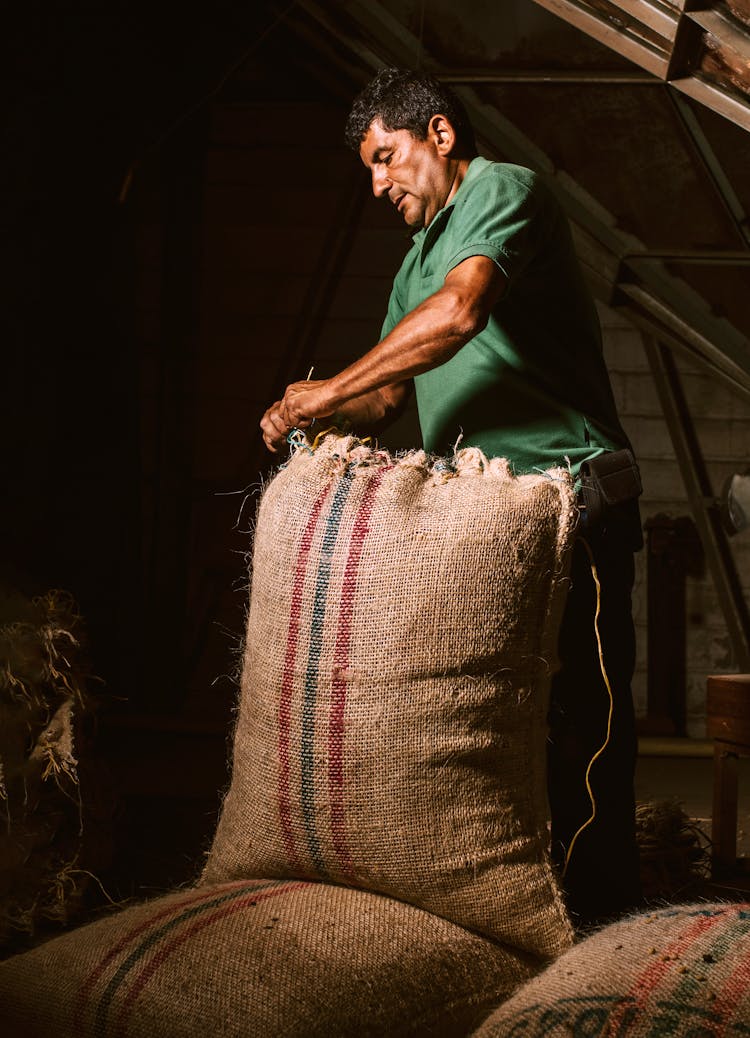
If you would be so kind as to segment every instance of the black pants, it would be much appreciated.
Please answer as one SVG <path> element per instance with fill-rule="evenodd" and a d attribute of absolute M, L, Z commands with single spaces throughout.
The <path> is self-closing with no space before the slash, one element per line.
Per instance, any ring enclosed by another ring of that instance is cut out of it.
<path fill-rule="evenodd" d="M 590 781 L 596 805 L 596 819 L 576 838 L 562 883 L 574 922 L 583 925 L 609 918 L 637 905 L 640 899 L 638 852 L 635 837 L 634 777 L 637 745 L 631 683 L 635 660 L 635 641 L 631 605 L 634 540 L 625 525 L 587 540 L 593 553 L 601 586 L 599 627 L 605 665 L 612 691 L 613 707 L 609 744 L 591 768 Z M 548 789 L 551 813 L 553 860 L 562 872 L 574 835 L 593 812 L 584 777 L 590 762 L 606 739 L 610 700 L 602 674 L 594 627 L 596 593 L 589 556 L 580 540 L 574 547 L 570 588 L 560 632 L 559 651 L 561 668 L 552 681 L 548 754 Z"/>

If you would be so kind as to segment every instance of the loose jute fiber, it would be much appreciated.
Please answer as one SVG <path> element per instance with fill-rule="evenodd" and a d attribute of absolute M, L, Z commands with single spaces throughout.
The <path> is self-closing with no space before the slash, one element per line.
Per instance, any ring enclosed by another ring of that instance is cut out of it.
<path fill-rule="evenodd" d="M 697 903 L 634 916 L 607 927 L 568 951 L 491 1015 L 473 1038 L 560 1038 L 580 1035 L 589 1038 L 704 1038 L 750 1034 L 750 904 Z"/>
<path fill-rule="evenodd" d="M 502 458 L 489 461 L 475 448 L 458 452 L 453 465 L 418 452 L 395 458 L 348 437 L 327 436 L 316 450 L 301 449 L 267 487 L 260 505 L 255 536 L 251 592 L 232 781 L 202 881 L 261 876 L 323 879 L 392 896 L 540 957 L 552 957 L 569 946 L 573 934 L 547 856 L 545 747 L 549 681 L 556 664 L 556 641 L 576 512 L 571 478 L 562 470 L 514 478 Z"/>
<path fill-rule="evenodd" d="M 5 1035 L 21 1038 L 345 1038 L 354 1036 L 467 1035 L 500 999 L 533 974 L 530 957 L 509 951 L 429 913 L 378 895 L 315 883 L 256 879 L 186 890 L 127 910 L 56 939 L 0 965 L 0 1017 Z"/>
<path fill-rule="evenodd" d="M 79 784 L 76 738 L 84 716 L 93 706 L 87 689 L 83 647 L 83 622 L 70 595 L 54 590 L 31 601 L 0 586 L 0 948 L 3 952 L 47 927 L 69 923 L 80 907 L 87 874 L 78 861 L 84 855 L 82 794 Z"/>

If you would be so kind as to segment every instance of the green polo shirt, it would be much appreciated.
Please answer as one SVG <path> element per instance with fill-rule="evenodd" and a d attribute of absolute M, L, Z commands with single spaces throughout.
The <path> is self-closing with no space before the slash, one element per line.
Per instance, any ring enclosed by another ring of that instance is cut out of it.
<path fill-rule="evenodd" d="M 619 422 L 602 353 L 600 330 L 596 310 L 578 265 L 567 220 L 557 200 L 536 173 L 525 168 L 476 157 L 470 164 L 465 178 L 450 203 L 437 213 L 428 227 L 415 233 L 412 246 L 396 276 L 381 337 L 385 336 L 403 316 L 441 287 L 448 272 L 468 257 L 480 255 L 493 259 L 507 279 L 507 287 L 490 317 L 487 327 L 443 364 L 415 378 L 419 419 L 426 451 L 447 455 L 462 434 L 461 447 L 477 445 L 489 456 L 506 457 L 518 474 L 568 464 L 575 475 L 583 461 L 629 444 Z"/>

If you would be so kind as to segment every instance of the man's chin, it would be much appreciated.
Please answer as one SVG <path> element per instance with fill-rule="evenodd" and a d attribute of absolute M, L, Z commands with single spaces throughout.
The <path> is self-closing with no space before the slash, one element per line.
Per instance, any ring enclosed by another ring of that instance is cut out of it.
<path fill-rule="evenodd" d="M 406 214 L 404 214 L 404 220 L 406 225 L 410 232 L 415 232 L 423 228 L 424 224 L 422 216 L 420 215 L 410 217 Z"/>

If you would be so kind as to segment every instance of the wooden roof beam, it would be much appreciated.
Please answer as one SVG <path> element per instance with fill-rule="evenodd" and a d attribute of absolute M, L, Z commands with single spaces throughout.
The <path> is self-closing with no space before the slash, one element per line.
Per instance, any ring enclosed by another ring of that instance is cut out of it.
<path fill-rule="evenodd" d="M 701 0 L 683 0 L 673 8 L 656 0 L 533 0 L 539 5 L 685 94 L 745 129 L 750 129 L 750 35 L 741 23 L 727 16 L 718 8 Z M 647 36 L 655 30 L 664 41 L 663 48 Z M 620 21 L 615 14 L 620 11 L 630 19 Z M 638 35 L 635 25 L 641 25 L 646 36 Z"/>

